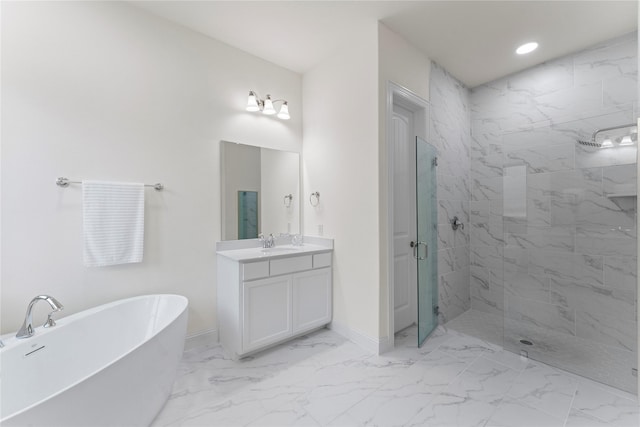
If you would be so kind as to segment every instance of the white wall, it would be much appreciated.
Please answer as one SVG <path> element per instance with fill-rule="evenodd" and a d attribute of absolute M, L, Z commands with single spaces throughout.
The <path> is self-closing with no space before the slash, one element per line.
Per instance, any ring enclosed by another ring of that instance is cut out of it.
<path fill-rule="evenodd" d="M 401 37 L 380 23 L 378 32 L 379 70 L 379 117 L 378 121 L 379 137 L 379 170 L 380 202 L 379 206 L 380 220 L 380 276 L 381 280 L 380 289 L 380 303 L 379 308 L 380 314 L 379 337 L 385 337 L 389 336 L 388 325 L 389 308 L 388 295 L 389 290 L 388 275 L 388 217 L 387 213 L 389 196 L 388 181 L 388 171 L 386 123 L 387 107 L 387 82 L 391 81 L 409 90 L 425 100 L 429 100 L 429 81 L 431 64 L 429 58 Z M 426 130 L 424 136 L 428 136 Z"/>
<path fill-rule="evenodd" d="M 139 294 L 165 292 L 182 294 L 190 298 L 190 334 L 216 328 L 215 299 L 216 278 L 214 243 L 220 236 L 219 140 L 223 139 L 299 152 L 301 148 L 301 76 L 121 3 L 71 2 L 2 2 L 2 197 L 2 285 L 1 292 L 2 332 L 8 332 L 19 328 L 28 300 L 40 293 L 52 294 L 65 305 L 65 315 L 108 301 Z M 147 190 L 144 263 L 88 269 L 82 265 L 81 187 L 58 188 L 53 184 L 58 175 L 76 179 L 97 179 L 164 183 L 165 191 Z M 292 119 L 286 122 L 243 111 L 249 89 L 288 99 Z M 41 307 L 36 319 L 45 315 Z"/>
<path fill-rule="evenodd" d="M 345 41 L 340 51 L 305 74 L 303 78 L 304 110 L 303 184 L 304 192 L 304 234 L 318 235 L 318 226 L 323 225 L 324 236 L 335 238 L 334 267 L 334 323 L 374 340 L 378 338 L 379 276 L 379 240 L 378 117 L 378 74 L 377 21 L 361 24 L 357 37 Z M 320 191 L 320 205 L 314 209 L 308 202 L 309 193 Z"/>

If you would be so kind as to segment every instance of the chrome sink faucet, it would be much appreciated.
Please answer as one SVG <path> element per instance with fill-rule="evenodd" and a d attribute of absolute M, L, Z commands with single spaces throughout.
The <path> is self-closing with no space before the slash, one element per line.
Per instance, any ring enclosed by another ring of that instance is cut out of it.
<path fill-rule="evenodd" d="M 32 311 L 34 306 L 38 301 L 43 300 L 49 304 L 53 311 L 48 316 L 47 320 L 43 326 L 44 328 L 55 326 L 55 322 L 52 317 L 53 313 L 63 310 L 63 305 L 54 298 L 47 295 L 39 295 L 32 299 L 29 304 L 26 312 L 25 319 L 22 326 L 15 336 L 20 339 L 31 337 L 34 333 L 32 322 Z"/>
<path fill-rule="evenodd" d="M 275 247 L 275 238 L 272 233 L 266 239 L 262 233 L 260 233 L 258 237 L 259 237 L 261 243 L 263 248 L 271 248 Z"/>

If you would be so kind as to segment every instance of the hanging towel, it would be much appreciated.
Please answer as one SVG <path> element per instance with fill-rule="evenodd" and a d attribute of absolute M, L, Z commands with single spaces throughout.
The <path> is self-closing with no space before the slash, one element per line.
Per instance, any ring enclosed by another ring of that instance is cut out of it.
<path fill-rule="evenodd" d="M 141 262 L 143 257 L 144 215 L 144 183 L 131 183 L 96 181 L 83 181 L 83 222 L 84 244 L 84 264 L 88 267 L 92 267 Z"/>

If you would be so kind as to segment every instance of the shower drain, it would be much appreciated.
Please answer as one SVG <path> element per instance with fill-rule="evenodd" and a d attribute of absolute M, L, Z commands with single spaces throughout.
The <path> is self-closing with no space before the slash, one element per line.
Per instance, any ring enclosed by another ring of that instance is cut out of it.
<path fill-rule="evenodd" d="M 531 346 L 534 344 L 530 341 L 525 339 L 521 339 L 520 342 L 520 343 L 526 345 Z"/>

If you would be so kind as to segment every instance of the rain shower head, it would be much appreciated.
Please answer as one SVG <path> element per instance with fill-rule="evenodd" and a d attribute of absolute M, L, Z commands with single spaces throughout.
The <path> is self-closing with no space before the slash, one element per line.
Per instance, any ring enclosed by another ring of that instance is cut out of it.
<path fill-rule="evenodd" d="M 633 128 L 637 126 L 633 122 L 632 124 L 628 124 L 617 126 L 600 129 L 596 130 L 593 134 L 590 140 L 576 140 L 580 144 L 586 146 L 598 148 L 602 148 L 604 144 L 596 142 L 596 138 L 598 134 L 602 132 L 615 130 L 627 128 Z M 611 144 L 609 141 L 609 147 Z"/>
<path fill-rule="evenodd" d="M 577 141 L 578 143 L 582 145 L 587 146 L 598 148 L 601 148 L 603 144 L 592 141 L 578 140 Z"/>

